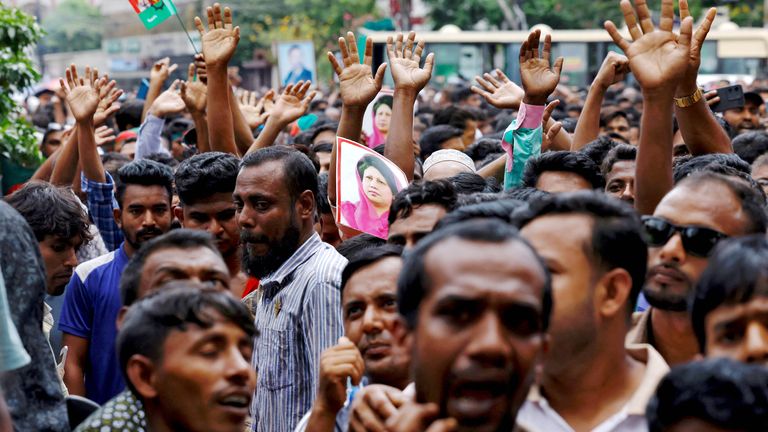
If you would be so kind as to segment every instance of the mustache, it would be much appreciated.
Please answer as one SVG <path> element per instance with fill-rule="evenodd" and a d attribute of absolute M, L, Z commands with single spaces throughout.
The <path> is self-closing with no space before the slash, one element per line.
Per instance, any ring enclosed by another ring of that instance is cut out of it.
<path fill-rule="evenodd" d="M 144 228 L 137 231 L 136 236 L 136 237 L 155 236 L 159 236 L 163 234 L 163 231 L 158 228 L 154 227 L 147 227 L 149 228 Z"/>
<path fill-rule="evenodd" d="M 240 234 L 240 244 L 253 243 L 269 243 L 269 239 L 266 235 L 262 234 L 253 234 L 243 230 Z"/>

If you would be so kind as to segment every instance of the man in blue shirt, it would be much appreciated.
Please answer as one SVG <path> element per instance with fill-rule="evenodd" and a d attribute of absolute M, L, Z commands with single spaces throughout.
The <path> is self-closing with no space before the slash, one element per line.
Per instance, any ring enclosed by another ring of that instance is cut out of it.
<path fill-rule="evenodd" d="M 114 211 L 114 220 L 125 239 L 118 249 L 106 255 L 79 265 L 66 289 L 64 306 L 59 325 L 63 335 L 63 345 L 69 346 L 69 354 L 65 364 L 65 382 L 71 394 L 82 395 L 100 404 L 107 401 L 124 389 L 125 385 L 120 372 L 114 345 L 117 331 L 115 323 L 121 304 L 119 289 L 120 278 L 129 259 L 144 243 L 169 231 L 171 222 L 172 176 L 170 168 L 149 160 L 139 160 L 126 165 L 119 170 L 120 181 L 115 195 L 119 208 Z"/>

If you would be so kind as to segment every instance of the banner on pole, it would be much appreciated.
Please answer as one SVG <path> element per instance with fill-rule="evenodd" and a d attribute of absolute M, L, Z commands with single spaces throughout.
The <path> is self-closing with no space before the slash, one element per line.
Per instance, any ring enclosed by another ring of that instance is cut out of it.
<path fill-rule="evenodd" d="M 177 13 L 175 6 L 171 0 L 128 0 L 144 25 L 148 29 L 152 29 Z"/>

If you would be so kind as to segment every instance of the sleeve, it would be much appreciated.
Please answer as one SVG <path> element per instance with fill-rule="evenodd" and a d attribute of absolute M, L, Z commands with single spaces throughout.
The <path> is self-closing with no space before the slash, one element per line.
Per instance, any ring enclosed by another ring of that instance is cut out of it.
<path fill-rule="evenodd" d="M 153 153 L 160 153 L 169 154 L 168 150 L 162 146 L 162 131 L 165 123 L 165 119 L 149 114 L 142 125 L 140 127 L 136 147 L 135 159 L 141 159 Z"/>
<path fill-rule="evenodd" d="M 302 320 L 302 328 L 304 340 L 307 341 L 307 353 L 310 366 L 311 376 L 306 378 L 311 379 L 313 389 L 317 389 L 319 381 L 320 359 L 321 353 L 328 348 L 335 345 L 344 332 L 341 314 L 339 282 L 321 282 L 313 289 L 307 293 Z"/>
<path fill-rule="evenodd" d="M 507 154 L 507 161 L 504 179 L 504 191 L 520 185 L 525 167 L 528 160 L 541 154 L 541 147 L 543 136 L 542 120 L 545 106 L 522 104 L 516 120 L 504 131 L 502 146 Z"/>
<path fill-rule="evenodd" d="M 106 247 L 110 252 L 115 250 L 122 242 L 124 238 L 122 232 L 117 225 L 114 219 L 113 210 L 117 205 L 114 193 L 114 183 L 110 174 L 105 172 L 107 183 L 96 182 L 83 177 L 85 182 L 88 193 L 87 203 L 89 212 L 94 223 L 97 227 Z"/>
<path fill-rule="evenodd" d="M 76 272 L 65 290 L 65 296 L 64 303 L 58 325 L 60 331 L 90 340 L 93 318 L 93 309 L 89 294 L 85 285 Z"/>

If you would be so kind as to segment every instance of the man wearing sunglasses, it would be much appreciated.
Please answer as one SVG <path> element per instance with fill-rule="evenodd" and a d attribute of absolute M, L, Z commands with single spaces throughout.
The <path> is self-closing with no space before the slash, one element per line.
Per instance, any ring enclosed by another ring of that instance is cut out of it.
<path fill-rule="evenodd" d="M 719 241 L 726 238 L 755 234 L 765 234 L 768 223 L 764 209 L 765 201 L 757 192 L 740 180 L 710 172 L 694 173 L 679 183 L 666 195 L 655 209 L 653 216 L 645 217 L 643 221 L 649 246 L 648 275 L 643 293 L 651 307 L 636 318 L 635 324 L 627 337 L 627 344 L 647 343 L 656 348 L 671 366 L 692 360 L 699 352 L 699 347 L 692 328 L 687 306 L 687 299 L 708 263 L 708 257 Z"/>

